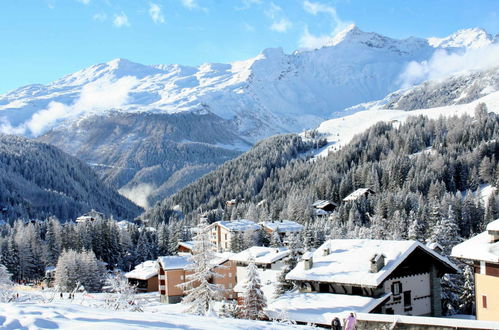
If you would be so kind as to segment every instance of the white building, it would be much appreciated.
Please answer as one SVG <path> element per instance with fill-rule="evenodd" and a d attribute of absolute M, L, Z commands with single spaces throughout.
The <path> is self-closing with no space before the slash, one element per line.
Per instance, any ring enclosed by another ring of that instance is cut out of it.
<path fill-rule="evenodd" d="M 441 295 L 440 278 L 446 273 L 455 273 L 459 270 L 454 264 L 444 257 L 417 241 L 374 240 L 364 239 L 339 239 L 327 241 L 315 251 L 304 254 L 301 261 L 286 277 L 297 285 L 300 291 L 285 294 L 271 304 L 270 308 L 278 314 L 285 304 L 289 306 L 287 312 L 292 320 L 304 322 L 312 322 L 320 324 L 330 324 L 333 315 L 349 311 L 372 313 L 440 316 L 441 312 L 440 293 Z"/>
<path fill-rule="evenodd" d="M 231 241 L 234 235 L 238 233 L 244 234 L 248 234 L 255 233 L 260 229 L 260 226 L 254 222 L 250 220 L 244 219 L 228 221 L 218 221 L 213 223 L 208 226 L 211 241 L 214 245 L 217 251 L 222 252 L 227 251 L 231 251 Z"/>
<path fill-rule="evenodd" d="M 234 289 L 234 291 L 238 296 L 238 300 L 242 297 L 241 294 L 244 293 L 244 287 L 247 277 L 247 267 L 249 263 L 250 257 L 253 257 L 258 268 L 262 286 L 262 289 L 268 300 L 273 296 L 274 286 L 277 282 L 277 279 L 284 266 L 283 260 L 291 252 L 286 248 L 278 248 L 254 246 L 234 255 L 230 257 L 230 260 L 236 263 L 236 272 L 237 284 Z"/>

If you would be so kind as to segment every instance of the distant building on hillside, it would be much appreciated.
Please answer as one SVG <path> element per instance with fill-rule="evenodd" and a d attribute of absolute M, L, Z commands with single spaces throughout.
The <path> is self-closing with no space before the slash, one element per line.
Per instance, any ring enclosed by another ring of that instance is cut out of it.
<path fill-rule="evenodd" d="M 328 215 L 336 209 L 338 205 L 336 203 L 326 200 L 317 200 L 311 205 L 314 209 L 314 214 L 318 216 L 326 216 Z"/>
<path fill-rule="evenodd" d="M 330 324 L 331 320 L 328 315 L 348 311 L 372 313 L 439 316 L 442 312 L 440 278 L 447 273 L 455 273 L 459 270 L 452 262 L 417 241 L 405 241 L 354 239 L 336 239 L 327 241 L 315 251 L 305 253 L 295 268 L 285 276 L 299 287 L 299 292 L 287 293 L 271 304 L 270 310 L 277 310 L 286 304 L 290 307 L 286 310 L 291 320 L 308 322 L 315 318 L 314 324 Z"/>
<path fill-rule="evenodd" d="M 129 283 L 136 286 L 138 292 L 154 292 L 158 290 L 158 266 L 157 261 L 153 260 L 148 260 L 138 265 L 131 271 L 125 274 L 125 276 L 128 280 Z"/>
<path fill-rule="evenodd" d="M 177 252 L 180 253 L 187 253 L 192 254 L 192 252 L 194 245 L 194 241 L 187 241 L 183 242 L 179 242 L 178 245 Z"/>
<path fill-rule="evenodd" d="M 278 220 L 274 221 L 265 221 L 259 223 L 264 231 L 271 235 L 276 231 L 278 232 L 282 240 L 288 234 L 301 232 L 303 230 L 304 226 L 294 221 L 288 220 Z"/>
<path fill-rule="evenodd" d="M 242 298 L 245 290 L 244 286 L 247 279 L 247 268 L 251 256 L 255 259 L 255 263 L 258 268 L 263 291 L 267 298 L 268 299 L 272 298 L 274 293 L 274 286 L 277 281 L 278 277 L 284 266 L 283 259 L 289 255 L 290 251 L 286 248 L 278 248 L 254 246 L 231 256 L 230 260 L 236 264 L 237 284 L 234 289 L 234 290 L 237 295 L 238 303 L 242 303 Z"/>
<path fill-rule="evenodd" d="M 159 273 L 159 285 L 160 301 L 164 303 L 179 303 L 185 295 L 185 290 L 178 285 L 186 281 L 186 276 L 192 273 L 188 268 L 191 256 L 187 255 L 179 256 L 163 256 L 158 258 Z M 216 258 L 211 261 L 214 271 L 223 276 L 212 279 L 212 283 L 219 284 L 224 287 L 225 291 L 224 299 L 235 299 L 235 294 L 233 290 L 236 284 L 236 269 L 235 264 L 228 259 L 233 253 L 226 252 L 217 254 Z"/>
<path fill-rule="evenodd" d="M 459 258 L 473 266 L 474 270 L 476 309 L 476 314 L 477 320 L 499 321 L 499 219 L 487 224 L 486 231 L 462 243 L 455 246 L 452 250 L 452 257 Z"/>
<path fill-rule="evenodd" d="M 105 218 L 104 214 L 103 214 L 92 209 L 91 211 L 84 214 L 78 217 L 76 220 L 77 223 L 92 222 L 90 221 L 100 220 Z"/>
<path fill-rule="evenodd" d="M 210 238 L 216 249 L 216 251 L 223 252 L 227 251 L 231 251 L 231 241 L 234 235 L 238 233 L 254 232 L 255 234 L 261 227 L 256 223 L 250 220 L 244 219 L 239 220 L 225 221 L 218 221 L 211 224 L 207 228 L 210 234 Z"/>
<path fill-rule="evenodd" d="M 362 197 L 366 197 L 372 194 L 376 194 L 375 193 L 372 189 L 368 188 L 360 188 L 356 190 L 343 199 L 343 202 L 350 202 L 355 201 Z"/>

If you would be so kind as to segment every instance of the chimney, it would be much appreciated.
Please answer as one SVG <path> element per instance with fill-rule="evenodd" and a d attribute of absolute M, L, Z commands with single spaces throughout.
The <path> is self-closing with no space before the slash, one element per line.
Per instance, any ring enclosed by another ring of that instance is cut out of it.
<path fill-rule="evenodd" d="M 498 241 L 499 241 L 499 219 L 496 220 L 488 224 L 486 228 L 487 231 L 489 236 L 489 243 L 494 243 Z"/>
<path fill-rule="evenodd" d="M 376 254 L 371 258 L 370 263 L 370 272 L 372 273 L 376 273 L 380 271 L 385 265 L 385 256 L 382 254 Z"/>
<path fill-rule="evenodd" d="M 323 256 L 326 256 L 330 254 L 330 249 L 329 248 L 325 248 L 323 251 Z"/>
<path fill-rule="evenodd" d="M 304 261 L 304 270 L 310 270 L 313 266 L 313 260 L 312 253 L 311 253 L 306 256 L 305 255 L 303 259 Z"/>

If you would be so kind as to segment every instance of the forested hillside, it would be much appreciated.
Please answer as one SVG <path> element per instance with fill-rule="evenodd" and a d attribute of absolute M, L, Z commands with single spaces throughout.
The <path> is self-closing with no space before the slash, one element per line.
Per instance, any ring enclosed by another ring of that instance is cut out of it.
<path fill-rule="evenodd" d="M 141 212 L 140 208 L 111 188 L 101 182 L 97 176 L 89 167 L 79 160 L 50 145 L 14 136 L 0 135 L 0 219 L 8 220 L 21 218 L 26 219 L 43 219 L 55 214 L 61 221 L 73 220 L 79 215 L 92 209 L 120 218 L 133 218 Z"/>
<path fill-rule="evenodd" d="M 143 216 L 156 221 L 168 220 L 172 206 L 179 205 L 189 218 L 190 213 L 225 207 L 224 201 L 233 198 L 245 198 L 240 203 L 227 209 L 224 217 L 246 217 L 257 220 L 272 218 L 288 218 L 302 222 L 313 220 L 311 204 L 315 199 L 329 199 L 341 205 L 331 216 L 337 221 L 334 230 L 342 230 L 358 236 L 364 234 L 357 232 L 376 225 L 389 230 L 378 234 L 386 239 L 393 236 L 406 237 L 409 224 L 417 220 L 421 226 L 420 239 L 427 237 L 436 221 L 452 207 L 463 238 L 479 231 L 485 223 L 497 216 L 497 198 L 492 194 L 491 201 L 479 201 L 472 192 L 484 185 L 497 185 L 497 159 L 499 151 L 499 116 L 489 113 L 483 104 L 477 111 L 476 118 L 466 117 L 435 120 L 419 117 L 410 119 L 402 126 L 380 123 L 359 136 L 339 152 L 331 153 L 328 157 L 312 161 L 301 158 L 293 159 L 297 152 L 289 153 L 279 145 L 291 136 L 266 140 L 239 158 L 226 164 L 158 205 Z M 369 187 L 377 193 L 352 203 L 342 203 L 342 199 L 359 187 Z M 301 145 L 299 137 L 293 136 L 291 146 Z M 279 152 L 290 155 L 286 158 L 276 157 Z M 491 206 L 485 210 L 486 202 Z"/>

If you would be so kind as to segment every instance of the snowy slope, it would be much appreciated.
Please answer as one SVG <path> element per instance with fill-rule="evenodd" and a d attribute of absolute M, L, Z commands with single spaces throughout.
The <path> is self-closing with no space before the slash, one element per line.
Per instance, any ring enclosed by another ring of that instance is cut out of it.
<path fill-rule="evenodd" d="M 263 137 L 278 133 L 299 131 L 316 125 L 337 111 L 356 104 L 381 98 L 400 87 L 399 76 L 409 62 L 428 60 L 435 51 L 435 45 L 456 47 L 464 34 L 467 40 L 459 45 L 467 47 L 480 47 L 491 42 L 492 38 L 481 30 L 473 29 L 462 31 L 456 36 L 451 36 L 448 42 L 438 42 L 414 37 L 402 40 L 393 39 L 374 33 L 366 33 L 352 25 L 331 40 L 330 44 L 320 49 L 283 54 L 282 49 L 267 49 L 254 58 L 229 64 L 208 63 L 195 67 L 176 65 L 164 65 L 150 66 L 119 59 L 87 68 L 46 85 L 29 85 L 0 96 L 0 118 L 3 122 L 1 130 L 28 135 L 39 135 L 64 120 L 72 120 L 89 113 L 98 114 L 113 109 L 129 112 L 146 111 L 164 113 L 200 110 L 209 111 L 222 118 L 234 122 L 240 135 L 254 142 Z"/>
<path fill-rule="evenodd" d="M 282 325 L 275 323 L 234 319 L 227 319 L 197 316 L 179 313 L 165 312 L 127 312 L 106 310 L 101 307 L 88 307 L 75 304 L 55 302 L 46 304 L 34 303 L 0 303 L 0 328 L 5 329 L 118 329 L 122 330 L 129 329 L 216 329 L 287 329 L 291 328 L 300 329 L 307 329 L 311 327 Z"/>
<path fill-rule="evenodd" d="M 423 109 L 417 109 L 412 111 L 383 109 L 378 105 L 374 105 L 371 109 L 357 112 L 351 115 L 341 118 L 332 119 L 321 123 L 317 129 L 321 133 L 328 139 L 328 145 L 321 150 L 319 156 L 326 156 L 328 153 L 339 149 L 351 141 L 354 136 L 361 133 L 379 122 L 391 122 L 397 125 L 405 121 L 408 117 L 422 115 L 435 119 L 440 117 L 461 116 L 465 114 L 473 116 L 475 109 L 478 104 L 484 102 L 487 106 L 489 111 L 499 113 L 499 91 L 498 91 L 482 97 L 470 103 Z"/>

